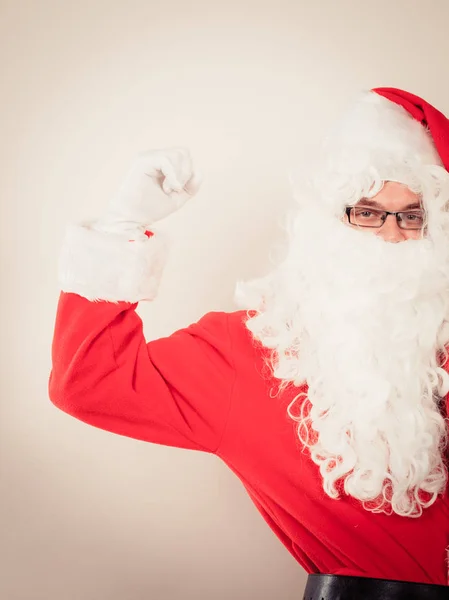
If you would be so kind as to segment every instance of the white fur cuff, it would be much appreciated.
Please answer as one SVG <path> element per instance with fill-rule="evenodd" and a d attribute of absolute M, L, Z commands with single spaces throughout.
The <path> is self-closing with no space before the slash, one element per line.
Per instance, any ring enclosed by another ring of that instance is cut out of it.
<path fill-rule="evenodd" d="M 62 291 L 75 293 L 92 301 L 103 300 L 116 302 L 121 301 L 135 302 L 145 300 L 152 300 L 156 296 L 167 254 L 167 244 L 160 234 L 147 238 L 130 241 L 127 235 L 98 231 L 91 228 L 91 222 L 68 225 L 63 243 L 58 266 L 58 277 Z"/>

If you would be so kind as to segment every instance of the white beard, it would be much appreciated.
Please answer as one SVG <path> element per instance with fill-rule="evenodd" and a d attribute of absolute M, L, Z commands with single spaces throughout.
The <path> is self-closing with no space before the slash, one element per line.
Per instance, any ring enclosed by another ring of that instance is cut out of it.
<path fill-rule="evenodd" d="M 246 324 L 257 339 L 273 351 L 274 376 L 285 382 L 308 383 L 307 401 L 302 403 L 298 432 L 320 469 L 324 489 L 329 496 L 338 498 L 337 483 L 344 483 L 344 492 L 363 502 L 368 510 L 396 513 L 405 516 L 418 516 L 445 490 L 447 475 L 443 459 L 446 442 L 446 428 L 441 409 L 441 398 L 447 391 L 449 378 L 440 365 L 438 351 L 443 349 L 449 340 L 449 247 L 437 248 L 428 240 L 411 240 L 395 244 L 385 242 L 368 230 L 355 230 L 314 207 L 302 211 L 295 225 L 294 240 L 287 258 L 270 281 L 269 293 L 264 295 L 264 309 Z"/>

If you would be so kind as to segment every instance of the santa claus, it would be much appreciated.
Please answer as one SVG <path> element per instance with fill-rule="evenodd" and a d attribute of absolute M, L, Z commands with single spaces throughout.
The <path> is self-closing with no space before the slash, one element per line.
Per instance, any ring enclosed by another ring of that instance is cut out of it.
<path fill-rule="evenodd" d="M 136 307 L 139 301 L 154 299 L 166 254 L 166 244 L 154 224 L 184 204 L 200 186 L 187 150 L 175 149 L 146 152 L 137 157 L 102 219 L 70 225 L 62 248 L 59 273 L 61 288 L 53 344 L 53 366 L 49 383 L 49 397 L 59 408 L 96 427 L 150 442 L 216 453 L 237 475 L 266 521 L 309 575 L 304 597 L 310 600 L 448 598 L 449 511 L 446 396 L 448 392 L 449 298 L 449 120 L 424 100 L 401 90 L 380 88 L 361 94 L 324 140 L 317 167 L 296 192 L 298 206 L 288 222 L 288 245 L 284 258 L 266 278 L 238 285 L 236 297 L 241 309 L 232 313 L 214 312 L 168 337 L 146 342 Z"/>

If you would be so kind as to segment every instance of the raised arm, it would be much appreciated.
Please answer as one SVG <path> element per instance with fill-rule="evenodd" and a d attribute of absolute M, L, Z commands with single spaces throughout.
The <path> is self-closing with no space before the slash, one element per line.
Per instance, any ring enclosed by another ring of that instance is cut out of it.
<path fill-rule="evenodd" d="M 152 151 L 141 155 L 133 165 L 117 195 L 110 204 L 104 217 L 98 221 L 69 226 L 64 242 L 59 265 L 59 277 L 62 289 L 57 310 L 52 350 L 52 368 L 49 381 L 49 397 L 56 406 L 80 420 L 115 433 L 152 442 L 214 452 L 217 448 L 224 430 L 231 400 L 234 373 L 227 315 L 223 313 L 209 313 L 198 322 L 167 337 L 145 342 L 141 320 L 135 311 L 138 301 L 155 298 L 166 254 L 166 246 L 157 233 L 153 235 L 147 231 L 153 223 L 181 206 L 198 188 L 198 181 L 192 171 L 190 157 L 183 151 Z"/>

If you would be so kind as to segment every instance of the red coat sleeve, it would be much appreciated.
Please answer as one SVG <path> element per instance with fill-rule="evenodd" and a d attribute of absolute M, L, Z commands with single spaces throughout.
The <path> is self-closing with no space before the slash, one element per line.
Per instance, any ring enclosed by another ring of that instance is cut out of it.
<path fill-rule="evenodd" d="M 227 313 L 208 313 L 196 323 L 167 337 L 148 342 L 144 338 L 142 321 L 135 311 L 137 303 L 121 302 L 92 302 L 76 294 L 61 292 L 58 305 L 52 348 L 52 368 L 49 380 L 49 397 L 57 407 L 82 421 L 111 432 L 154 443 L 213 452 L 218 448 L 226 423 L 230 406 L 235 372 L 233 365 Z"/>

